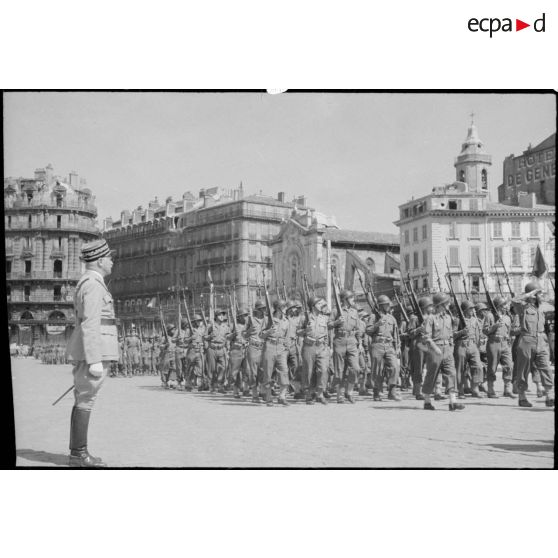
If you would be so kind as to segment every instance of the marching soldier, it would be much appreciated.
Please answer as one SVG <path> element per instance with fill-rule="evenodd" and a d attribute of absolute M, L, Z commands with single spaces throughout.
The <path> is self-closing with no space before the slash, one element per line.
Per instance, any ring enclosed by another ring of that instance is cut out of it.
<path fill-rule="evenodd" d="M 549 350 L 544 331 L 545 318 L 544 313 L 540 307 L 543 300 L 543 290 L 534 282 L 529 282 L 525 287 L 525 292 L 512 300 L 519 322 L 519 339 L 517 347 L 517 379 L 519 395 L 519 407 L 532 407 L 532 403 L 527 400 L 526 393 L 528 386 L 528 376 L 532 367 L 536 367 L 540 374 L 543 386 L 546 391 L 546 398 L 545 403 L 547 407 L 554 407 L 554 385 L 549 360 Z"/>
<path fill-rule="evenodd" d="M 351 403 L 356 403 L 352 394 L 355 382 L 360 372 L 359 358 L 357 338 L 359 325 L 358 313 L 354 305 L 354 295 L 350 290 L 345 290 L 340 293 L 341 305 L 341 315 L 333 314 L 328 323 L 328 329 L 334 329 L 333 348 L 334 381 L 337 392 L 337 403 L 344 403 L 343 394 L 343 387 L 345 387 L 345 398 Z"/>
<path fill-rule="evenodd" d="M 512 373 L 513 363 L 511 353 L 510 340 L 512 323 L 510 316 L 506 313 L 505 308 L 506 302 L 504 298 L 500 296 L 495 296 L 493 302 L 496 307 L 497 315 L 495 316 L 487 309 L 484 316 L 483 327 L 483 332 L 487 337 L 487 358 L 488 366 L 487 370 L 488 390 L 488 398 L 498 398 L 494 389 L 494 384 L 496 380 L 496 371 L 499 364 L 502 364 L 502 375 L 504 383 L 504 397 L 515 398 L 512 389 Z"/>
<path fill-rule="evenodd" d="M 76 319 L 76 326 L 68 343 L 67 353 L 74 361 L 73 373 L 75 402 L 72 409 L 70 439 L 70 466 L 93 468 L 106 466 L 101 459 L 91 456 L 88 451 L 88 429 L 92 408 L 109 369 L 110 362 L 118 359 L 118 348 L 116 324 L 112 297 L 105 284 L 104 278 L 110 274 L 112 269 L 112 253 L 104 239 L 83 244 L 81 253 L 86 269 L 76 287 L 74 298 L 74 308 Z"/>
<path fill-rule="evenodd" d="M 436 292 L 432 299 L 424 297 L 421 307 L 425 308 L 428 313 L 433 306 L 433 313 L 427 315 L 423 324 L 419 330 L 428 346 L 428 350 L 426 354 L 426 374 L 422 388 L 422 392 L 425 401 L 424 410 L 436 410 L 431 402 L 431 395 L 434 390 L 437 378 L 440 372 L 444 377 L 449 395 L 449 410 L 452 411 L 465 409 L 464 405 L 456 401 L 455 388 L 456 372 L 452 348 L 453 344 L 453 332 L 452 319 L 449 311 L 450 297 L 446 293 Z"/>
<path fill-rule="evenodd" d="M 248 339 L 248 344 L 246 356 L 246 369 L 249 387 L 252 391 L 252 402 L 256 403 L 260 403 L 260 399 L 258 393 L 258 384 L 260 381 L 259 372 L 264 344 L 262 335 L 265 325 L 265 312 L 266 306 L 263 301 L 257 299 L 252 315 L 248 319 L 246 334 Z"/>
<path fill-rule="evenodd" d="M 288 350 L 287 352 L 289 323 L 285 315 L 285 311 L 287 304 L 285 300 L 274 300 L 273 307 L 273 326 L 263 330 L 262 336 L 265 340 L 262 358 L 262 385 L 265 391 L 265 400 L 267 406 L 273 406 L 271 389 L 273 372 L 276 372 L 279 385 L 278 405 L 289 406 L 286 397 L 289 381 L 287 358 Z"/>
<path fill-rule="evenodd" d="M 176 349 L 175 342 L 173 338 L 176 328 L 172 324 L 167 327 L 167 338 L 163 339 L 161 343 L 159 365 L 160 367 L 161 387 L 168 389 L 173 386 L 169 382 L 176 379 L 175 359 L 176 353 Z"/>
<path fill-rule="evenodd" d="M 417 315 L 413 311 L 409 315 L 409 322 L 408 331 L 410 343 L 410 362 L 413 391 L 416 400 L 425 400 L 422 394 L 423 374 L 427 349 L 423 342 L 422 329 L 419 325 L 419 320 Z M 428 297 L 423 297 L 419 299 L 418 304 L 425 319 L 433 310 L 432 298 Z"/>
<path fill-rule="evenodd" d="M 125 377 L 127 374 L 127 362 L 126 345 L 124 339 L 121 337 L 119 337 L 119 352 L 118 367 L 119 373 Z"/>
<path fill-rule="evenodd" d="M 487 335 L 483 332 L 484 322 L 489 308 L 483 302 L 475 304 L 475 310 L 481 329 L 481 334 L 479 346 L 479 350 L 482 367 L 482 382 L 479 386 L 479 391 L 486 392 L 485 385 L 488 378 L 487 370 L 488 364 L 487 348 L 488 340 Z"/>
<path fill-rule="evenodd" d="M 401 360 L 400 364 L 401 384 L 401 389 L 409 389 L 411 383 L 410 372 L 410 351 L 411 339 L 409 333 L 409 324 L 405 319 L 402 313 L 399 327 L 401 347 Z M 406 307 L 405 309 L 410 321 L 410 317 L 413 313 L 411 307 Z"/>
<path fill-rule="evenodd" d="M 226 310 L 222 309 L 215 314 L 215 319 L 209 326 L 206 338 L 209 344 L 206 354 L 207 360 L 208 373 L 211 384 L 211 393 L 215 393 L 218 389 L 221 394 L 225 392 L 224 388 L 225 372 L 227 365 L 227 348 L 226 350 L 227 339 L 230 334 L 230 330 L 229 325 L 225 322 L 227 314 Z"/>
<path fill-rule="evenodd" d="M 157 376 L 159 368 L 160 344 L 159 335 L 154 335 L 153 339 L 152 350 L 152 363 L 151 374 Z"/>
<path fill-rule="evenodd" d="M 387 367 L 389 374 L 388 383 L 389 389 L 388 400 L 402 401 L 397 392 L 397 387 L 399 375 L 399 365 L 397 358 L 400 346 L 399 333 L 396 320 L 390 312 L 391 300 L 385 295 L 379 295 L 378 300 L 379 313 L 378 317 L 371 315 L 366 330 L 366 334 L 371 337 L 370 351 L 371 369 L 373 384 L 374 401 L 381 401 L 380 391 L 383 383 L 384 367 Z"/>
<path fill-rule="evenodd" d="M 199 392 L 208 387 L 205 383 L 205 361 L 204 357 L 205 347 L 205 341 L 204 341 L 206 330 L 203 321 L 202 316 L 195 313 L 191 320 L 193 329 L 186 341 L 188 346 L 186 358 L 187 359 L 186 388 L 189 391 L 197 387 Z"/>
<path fill-rule="evenodd" d="M 465 327 L 461 330 L 455 332 L 454 337 L 454 354 L 458 392 L 458 398 L 464 398 L 466 368 L 468 365 L 471 376 L 471 395 L 476 398 L 480 398 L 479 386 L 482 382 L 482 364 L 480 360 L 479 346 L 481 333 L 481 327 L 477 318 L 474 313 L 474 307 L 472 303 L 467 300 L 461 301 L 461 308 L 465 317 Z"/>
<path fill-rule="evenodd" d="M 327 400 L 324 394 L 327 387 L 329 362 L 330 358 L 328 342 L 328 325 L 329 317 L 325 312 L 327 308 L 326 301 L 322 298 L 312 299 L 312 307 L 307 319 L 303 317 L 297 333 L 303 338 L 302 351 L 302 370 L 301 377 L 306 403 L 310 405 L 314 403 L 311 391 L 312 378 L 314 370 L 316 371 L 316 401 L 325 405 Z"/>
<path fill-rule="evenodd" d="M 244 309 L 240 309 L 237 314 L 236 319 L 235 331 L 231 333 L 229 337 L 230 341 L 229 364 L 229 376 L 228 381 L 233 387 L 233 395 L 235 399 L 241 399 L 242 387 L 242 368 L 246 354 L 246 349 L 248 342 L 246 337 L 247 327 L 247 318 L 249 314 L 248 310 Z"/>
<path fill-rule="evenodd" d="M 137 334 L 136 330 L 135 325 L 132 325 L 131 331 L 130 335 L 126 339 L 126 350 L 129 361 L 129 369 L 130 375 L 138 375 L 141 365 L 141 341 Z"/>
<path fill-rule="evenodd" d="M 299 337 L 297 333 L 304 318 L 299 313 L 302 304 L 297 300 L 292 300 L 287 307 L 287 319 L 289 323 L 289 329 L 287 338 L 288 342 L 287 351 L 288 349 L 287 361 L 289 372 L 290 383 L 295 388 L 295 392 L 300 391 L 301 385 L 301 349 L 299 346 Z"/>

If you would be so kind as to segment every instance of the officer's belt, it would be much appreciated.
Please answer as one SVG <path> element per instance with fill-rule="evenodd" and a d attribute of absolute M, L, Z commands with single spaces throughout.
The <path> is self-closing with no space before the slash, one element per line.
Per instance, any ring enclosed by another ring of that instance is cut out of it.
<path fill-rule="evenodd" d="M 509 339 L 507 337 L 503 336 L 492 336 L 492 335 L 488 337 L 488 341 L 491 342 L 502 342 L 506 341 L 506 343 Z"/>
<path fill-rule="evenodd" d="M 111 326 L 116 325 L 116 319 L 114 318 L 101 318 L 100 323 L 102 325 Z"/>
<path fill-rule="evenodd" d="M 384 336 L 382 335 L 375 335 L 372 342 L 382 342 L 389 343 L 393 342 L 393 338 Z"/>
<path fill-rule="evenodd" d="M 335 333 L 335 338 L 342 338 L 349 337 L 353 335 L 354 335 L 355 330 L 350 330 L 352 331 L 339 331 Z"/>

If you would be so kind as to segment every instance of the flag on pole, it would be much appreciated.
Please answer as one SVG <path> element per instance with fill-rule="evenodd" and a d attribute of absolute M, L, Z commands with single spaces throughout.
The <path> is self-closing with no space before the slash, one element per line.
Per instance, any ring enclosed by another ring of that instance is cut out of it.
<path fill-rule="evenodd" d="M 547 270 L 547 267 L 541 250 L 539 245 L 537 245 L 537 249 L 534 261 L 532 275 L 538 278 L 541 278 Z"/>

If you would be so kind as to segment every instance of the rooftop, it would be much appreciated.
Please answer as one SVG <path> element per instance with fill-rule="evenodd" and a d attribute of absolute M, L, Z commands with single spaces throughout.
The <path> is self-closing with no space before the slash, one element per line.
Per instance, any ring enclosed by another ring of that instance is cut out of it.
<path fill-rule="evenodd" d="M 399 234 L 364 231 L 359 231 L 347 229 L 328 228 L 324 231 L 323 240 L 330 240 L 333 242 L 341 242 L 359 244 L 382 244 L 399 245 Z"/>

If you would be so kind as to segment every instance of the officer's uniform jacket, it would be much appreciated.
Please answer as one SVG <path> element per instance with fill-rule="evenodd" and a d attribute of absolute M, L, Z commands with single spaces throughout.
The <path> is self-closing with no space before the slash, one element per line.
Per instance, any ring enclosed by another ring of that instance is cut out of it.
<path fill-rule="evenodd" d="M 213 349 L 217 350 L 225 348 L 226 343 L 230 332 L 230 327 L 226 322 L 222 322 L 214 321 L 210 326 L 208 335 L 209 347 Z"/>
<path fill-rule="evenodd" d="M 341 325 L 334 325 L 334 323 L 339 317 L 339 316 L 336 310 L 328 324 L 329 329 L 334 329 L 334 338 L 356 338 L 359 334 L 359 325 L 360 319 L 358 315 L 358 311 L 353 307 L 345 308 L 347 307 L 342 307 L 342 316 L 345 322 Z"/>
<path fill-rule="evenodd" d="M 258 348 L 263 348 L 262 334 L 267 320 L 266 316 L 261 318 L 254 316 L 250 316 L 246 331 L 246 336 L 248 340 L 249 345 Z"/>
<path fill-rule="evenodd" d="M 77 285 L 74 300 L 74 308 L 76 319 L 76 325 L 67 346 L 66 354 L 75 361 L 85 361 L 88 365 L 104 361 L 118 361 L 119 355 L 117 329 L 112 296 L 108 290 L 101 275 L 91 270 L 87 270 L 80 279 Z"/>
<path fill-rule="evenodd" d="M 509 342 L 512 325 L 511 318 L 506 314 L 498 315 L 498 322 L 492 313 L 493 312 L 487 312 L 482 325 L 482 332 L 487 336 L 490 341 L 496 341 Z"/>
<path fill-rule="evenodd" d="M 437 313 L 430 314 L 426 316 L 423 325 L 425 332 L 423 335 L 424 339 L 430 339 L 437 345 L 441 346 L 448 345 L 453 345 L 453 322 L 452 318 L 449 314 L 444 312 L 439 314 Z"/>
<path fill-rule="evenodd" d="M 304 337 L 304 344 L 309 345 L 314 345 L 327 344 L 328 336 L 328 323 L 329 319 L 327 315 L 321 314 L 316 315 L 313 313 L 309 313 L 308 319 L 304 318 L 303 319 L 298 330 L 299 335 Z"/>
<path fill-rule="evenodd" d="M 481 327 L 478 319 L 475 315 L 469 318 L 465 318 L 465 327 L 463 330 L 459 331 L 454 334 L 454 339 L 458 342 L 462 344 L 466 344 L 473 343 L 478 346 L 480 342 L 481 334 Z"/>
<path fill-rule="evenodd" d="M 273 345 L 282 346 L 286 348 L 288 343 L 288 339 L 289 323 L 286 317 L 279 318 L 273 317 L 273 330 L 271 329 L 264 330 L 262 333 L 262 337 L 264 337 L 267 345 L 271 344 Z"/>
<path fill-rule="evenodd" d="M 390 314 L 381 314 L 381 316 L 378 320 L 375 315 L 371 315 L 366 328 L 366 332 L 372 339 L 372 343 L 392 343 L 395 349 L 399 350 L 399 332 L 397 322 L 394 316 Z"/>
<path fill-rule="evenodd" d="M 536 306 L 531 301 L 526 301 L 523 299 L 517 298 L 513 300 L 515 310 L 518 316 L 519 334 L 523 337 L 532 337 L 536 338 L 540 337 L 544 337 L 545 315 L 541 308 Z"/>
<path fill-rule="evenodd" d="M 203 352 L 204 348 L 205 327 L 202 323 L 198 327 L 194 327 L 190 335 L 187 339 L 188 346 L 188 350 L 191 350 L 195 352 Z"/>

